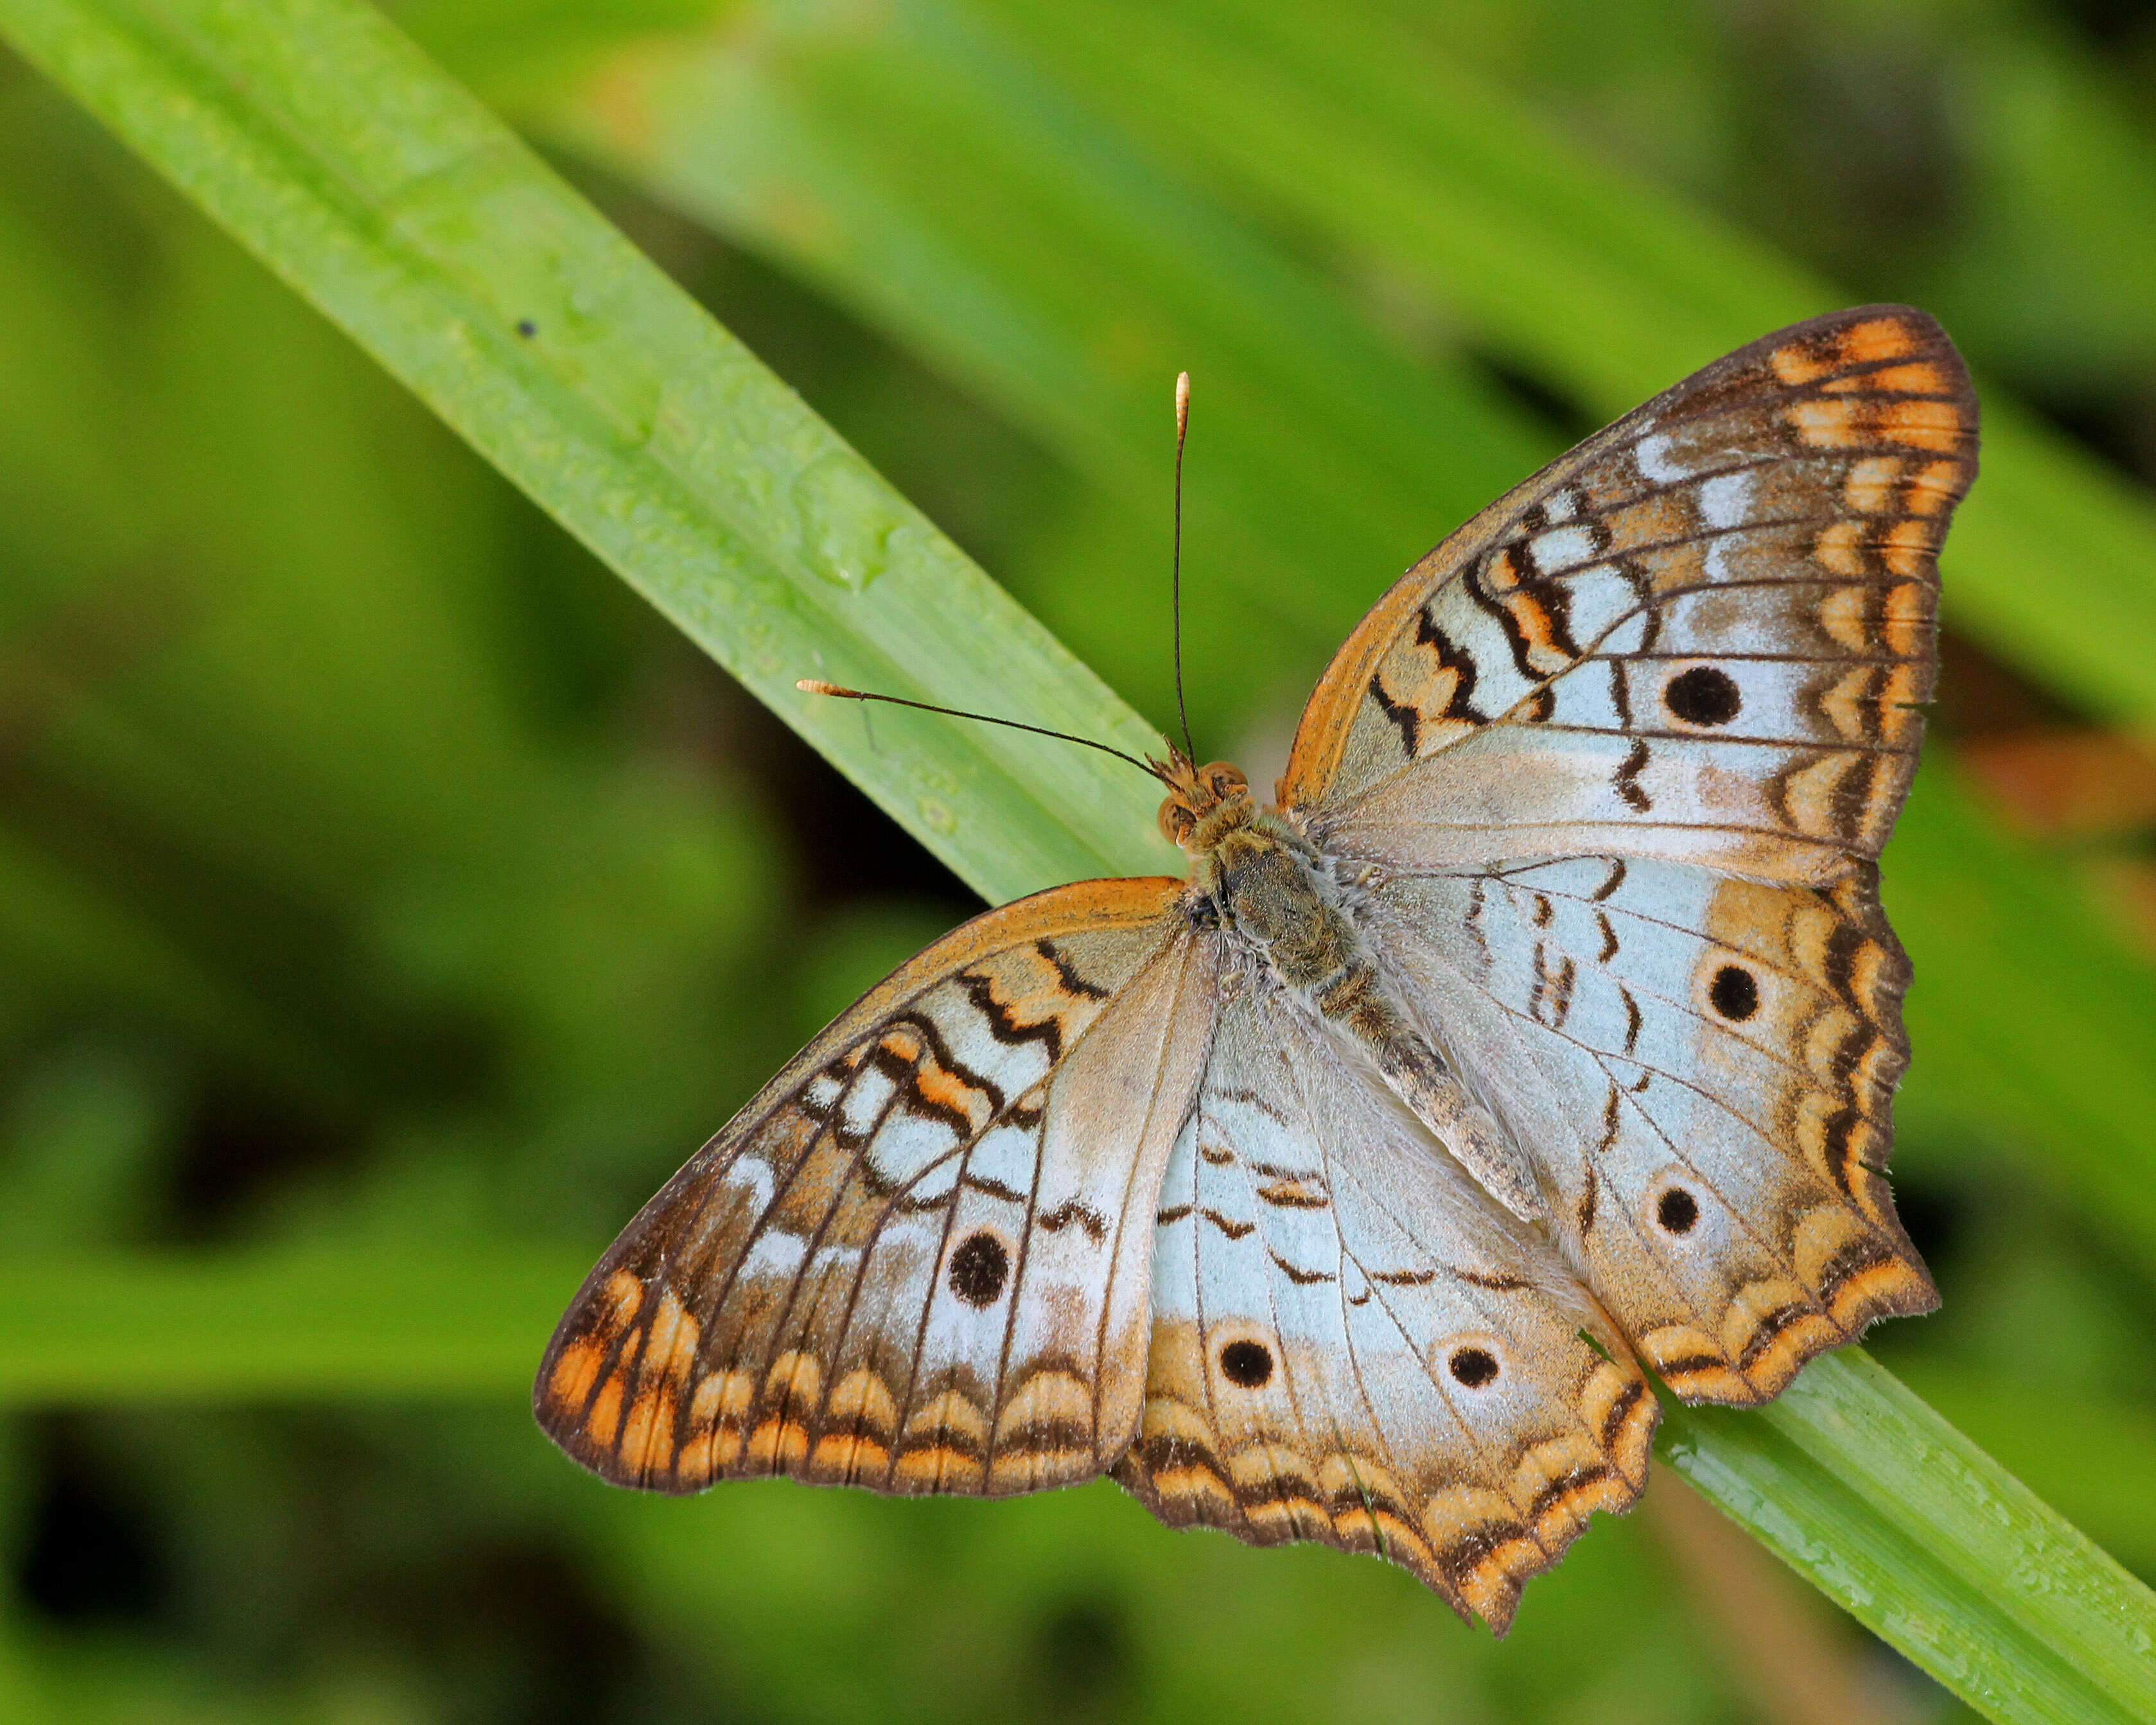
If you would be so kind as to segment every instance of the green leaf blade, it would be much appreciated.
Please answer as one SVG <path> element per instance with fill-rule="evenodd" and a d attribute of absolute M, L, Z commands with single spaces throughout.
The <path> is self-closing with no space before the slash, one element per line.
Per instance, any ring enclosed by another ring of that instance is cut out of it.
<path fill-rule="evenodd" d="M 1144 780 L 1090 753 L 981 726 L 927 726 L 900 713 L 866 726 L 858 711 L 798 694 L 792 685 L 808 675 L 1014 716 L 1034 716 L 1140 753 L 1158 739 L 758 363 L 495 120 L 371 11 L 295 0 L 273 8 L 76 7 L 26 3 L 8 19 L 14 40 L 418 393 L 457 430 L 988 896 L 999 898 L 1088 874 L 1154 871 L 1167 863 Z M 319 88 L 326 66 L 379 106 Z"/>
<path fill-rule="evenodd" d="M 1845 1349 L 1815 1362 L 1774 1404 L 1753 1415 L 1708 1409 L 1671 1409 L 1658 1446 L 1690 1482 L 1801 1572 L 1821 1579 L 1849 1610 L 1967 1701 L 1994 1717 L 2059 1720 L 2146 1718 L 2156 1711 L 2156 1651 L 2146 1589 L 1860 1349 Z"/>

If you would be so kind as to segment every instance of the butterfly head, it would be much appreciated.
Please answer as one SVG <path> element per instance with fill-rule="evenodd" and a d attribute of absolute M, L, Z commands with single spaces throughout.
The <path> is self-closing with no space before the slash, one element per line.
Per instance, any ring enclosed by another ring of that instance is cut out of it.
<path fill-rule="evenodd" d="M 1158 810 L 1158 822 L 1163 835 L 1194 857 L 1208 854 L 1227 833 L 1251 821 L 1257 811 L 1244 773 L 1224 761 L 1196 767 L 1178 751 L 1173 751 L 1166 762 L 1152 762 L 1155 773 L 1170 790 Z"/>

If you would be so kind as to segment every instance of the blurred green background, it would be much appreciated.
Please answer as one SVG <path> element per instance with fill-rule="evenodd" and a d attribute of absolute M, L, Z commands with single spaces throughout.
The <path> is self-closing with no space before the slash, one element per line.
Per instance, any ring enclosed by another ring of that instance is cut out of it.
<path fill-rule="evenodd" d="M 965 888 L 305 306 L 33 72 L 0 60 L 0 1708 L 28 1718 L 367 1722 L 862 1718 L 1932 1719 L 1954 1705 L 1668 1480 L 1535 1584 L 1502 1647 L 1379 1563 L 1164 1531 L 1108 1484 L 1011 1504 L 899 1503 L 772 1484 L 654 1503 L 599 1487 L 537 1436 L 522 1391 L 550 1325 L 593 1255 L 680 1158 L 855 992 L 973 907 Z M 1478 504 L 1631 402 L 1772 325 L 1839 304 L 1905 299 L 1939 315 L 1980 376 L 1992 464 L 1944 559 L 1951 638 L 1925 773 L 1887 864 L 1887 899 L 1918 967 L 1896 1184 L 1946 1309 L 1876 1335 L 1876 1354 L 2145 1579 L 2156 1561 L 2156 10 L 2112 0 L 1799 4 L 973 0 L 947 5 L 418 0 L 391 9 L 970 552 L 1142 710 L 1167 717 L 1168 381 L 1194 370 L 1186 647 L 1200 748 L 1265 770 L 1331 647 L 1392 576 Z"/>

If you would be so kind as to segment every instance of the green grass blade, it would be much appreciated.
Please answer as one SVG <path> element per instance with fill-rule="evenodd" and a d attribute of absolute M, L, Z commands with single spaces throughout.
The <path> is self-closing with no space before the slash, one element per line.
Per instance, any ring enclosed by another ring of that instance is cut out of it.
<path fill-rule="evenodd" d="M 1659 1446 L 1697 1489 L 1962 1698 L 1994 1718 L 2071 1721 L 2156 1717 L 2156 1621 L 2149 1591 L 1858 1348 L 1816 1360 L 1768 1411 L 1758 1415 L 1705 1409 L 1670 1409 Z"/>
<path fill-rule="evenodd" d="M 127 8 L 11 0 L 0 13 L 13 40 L 254 247 L 499 465 L 783 710 L 955 865 L 993 892 L 1151 854 L 1143 782 L 1032 769 L 1050 753 L 925 719 L 867 730 L 805 712 L 787 691 L 802 666 L 837 677 L 880 674 L 903 689 L 988 688 L 971 698 L 1143 742 L 1142 728 L 746 356 L 378 17 L 355 5 Z M 1856 1586 L 1876 1586 L 1895 1605 L 1881 1626 L 1958 1688 L 2006 1717 L 2063 1717 L 2046 1663 L 2088 1673 L 2079 1717 L 2133 1717 L 2151 1697 L 2130 1674 L 2155 1619 L 2147 1594 L 2090 1557 L 2077 1534 L 2031 1502 L 2003 1502 L 1951 1430 L 1875 1372 L 1845 1362 L 1815 1399 L 1753 1420 L 1688 1424 L 1686 1466 L 1764 1530 L 1795 1532 L 1789 1552 L 1823 1587 L 1861 1609 Z M 31 1363 L 64 1356 L 79 1288 L 47 1268 L 8 1334 Z M 537 1301 L 474 1273 L 437 1283 L 429 1323 L 480 1305 L 505 1312 Z M 2003 1579 L 2066 1563 L 2083 1590 L 2077 1607 L 2046 1606 Z M 1869 1523 L 1894 1550 L 1874 1576 L 1841 1563 L 1830 1536 Z M 257 1280 L 241 1299 L 197 1314 L 198 1348 L 239 1307 L 277 1312 L 280 1288 Z M 333 1327 L 315 1281 L 314 1323 L 294 1329 L 305 1388 L 328 1389 L 303 1343 Z M 1917 1458 L 1961 1458 L 1945 1494 L 1912 1476 Z M 1952 1656 L 1908 1625 L 1944 1615 L 1960 1633 Z M 1057 810 L 1080 810 L 1108 837 L 1079 834 Z M 383 1280 L 409 1288 L 411 1266 L 385 1263 Z M 1788 1453 L 1759 1459 L 1770 1435 Z"/>
<path fill-rule="evenodd" d="M 2141 1574 L 2156 1568 L 2156 1416 L 2126 1395 L 2082 1389 L 2062 1390 L 2046 1378 L 2041 1362 L 2012 1382 L 2013 1394 L 2002 1394 L 1998 1374 L 1937 1360 L 1907 1357 L 1897 1364 L 1903 1382 L 2011 1471 L 2052 1481 L 2046 1488 L 2057 1506 Z"/>
<path fill-rule="evenodd" d="M 983 393 L 1157 535 L 1168 514 L 1163 403 L 1177 370 L 1191 370 L 1199 388 L 1185 541 L 1196 602 L 1232 590 L 1241 617 L 1270 623 L 1240 634 L 1228 660 L 1203 629 L 1190 632 L 1199 700 L 1229 680 L 1306 678 L 1368 604 L 1376 572 L 1404 568 L 1439 532 L 1552 453 L 1543 435 L 1467 369 L 1441 358 L 1413 367 L 1340 305 L 1327 285 L 1160 175 L 992 43 L 908 8 L 899 28 L 864 34 L 822 15 L 789 18 L 776 31 L 631 52 L 609 65 L 582 102 L 547 116 L 549 127 L 677 206 L 768 250 Z M 1281 636 L 1307 644 L 1294 663 L 1266 659 Z M 1156 623 L 1145 655 L 1162 659 Z"/>
<path fill-rule="evenodd" d="M 1157 868 L 1169 860 L 1152 827 L 1152 790 L 1105 757 L 976 726 L 960 731 L 909 713 L 878 714 L 800 695 L 792 684 L 808 675 L 993 712 L 1028 714 L 1140 752 L 1156 736 L 486 110 L 369 8 L 323 0 L 162 5 L 12 0 L 0 13 L 8 39 L 147 157 L 979 889 L 998 898 L 1074 875 Z"/>

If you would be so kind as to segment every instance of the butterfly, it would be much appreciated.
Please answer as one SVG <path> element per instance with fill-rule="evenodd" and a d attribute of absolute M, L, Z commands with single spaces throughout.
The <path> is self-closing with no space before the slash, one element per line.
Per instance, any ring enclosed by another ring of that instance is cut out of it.
<path fill-rule="evenodd" d="M 1270 809 L 1235 768 L 1169 752 L 1160 825 L 1190 860 L 1188 877 L 1091 880 L 1044 891 L 976 917 L 874 987 L 778 1074 L 638 1214 L 591 1273 L 545 1353 L 534 1395 L 540 1425 L 573 1459 L 613 1482 L 673 1493 L 767 1475 L 891 1492 L 1006 1496 L 1112 1475 L 1166 1522 L 1378 1553 L 1502 1635 L 1526 1580 L 1556 1560 L 1596 1510 L 1623 1511 L 1642 1491 L 1658 1409 L 1648 1370 L 1682 1399 L 1746 1407 L 1774 1397 L 1813 1355 L 1938 1300 L 1883 1178 L 1909 968 L 1877 902 L 1876 860 L 1907 790 L 1935 670 L 1936 552 L 1976 469 L 1976 403 L 1958 356 L 1924 313 L 1879 305 L 1812 319 L 1737 350 L 1601 431 L 1466 522 L 1383 595 L 1339 649 L 1307 704 Z"/>

